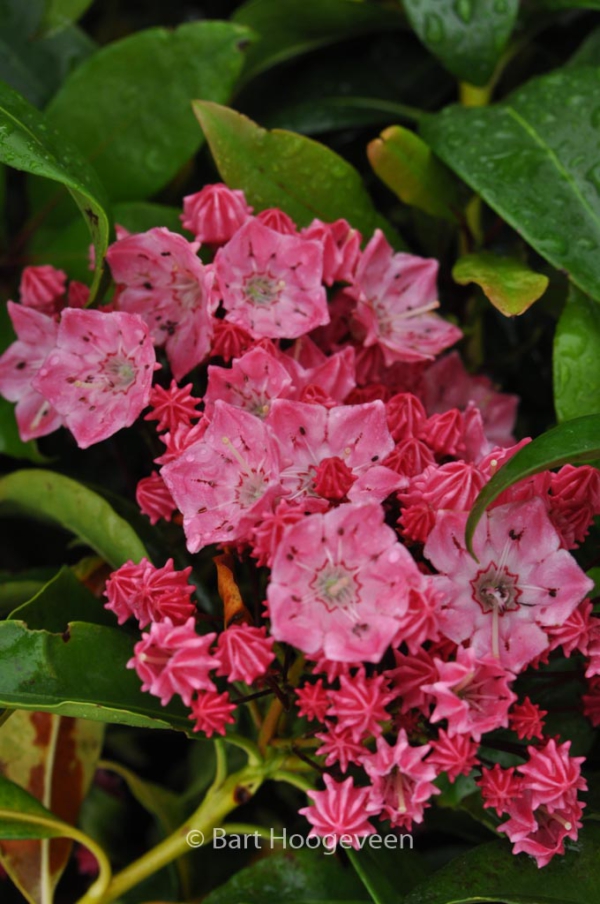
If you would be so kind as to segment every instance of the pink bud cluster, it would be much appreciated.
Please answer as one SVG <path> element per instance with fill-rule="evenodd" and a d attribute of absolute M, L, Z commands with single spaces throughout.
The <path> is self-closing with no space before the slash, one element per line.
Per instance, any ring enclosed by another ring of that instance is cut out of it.
<path fill-rule="evenodd" d="M 600 473 L 591 467 L 566 467 L 525 480 L 502 495 L 480 522 L 474 538 L 475 559 L 465 548 L 465 524 L 476 496 L 500 465 L 519 449 L 512 436 L 517 399 L 497 392 L 488 377 L 470 377 L 455 350 L 442 355 L 462 337 L 459 328 L 437 314 L 437 262 L 394 251 L 380 230 L 366 241 L 344 220 L 298 228 L 282 210 L 253 212 L 242 193 L 217 184 L 185 199 L 182 219 L 194 242 L 159 227 L 139 235 L 121 234 L 106 256 L 117 286 L 110 308 L 88 311 L 63 305 L 64 275 L 43 269 L 10 311 L 18 338 L 0 360 L 0 391 L 15 402 L 23 437 L 39 436 L 65 423 L 82 448 L 133 422 L 147 405 L 162 445 L 153 469 L 137 486 L 137 502 L 152 524 L 171 519 L 182 526 L 190 555 L 219 546 L 257 570 L 255 587 L 266 586 L 265 598 L 251 600 L 242 623 L 200 614 L 192 601 L 191 568 L 128 562 L 106 584 L 107 605 L 122 623 L 132 616 L 144 630 L 131 661 L 145 689 L 166 703 L 179 695 L 199 732 L 225 734 L 243 700 L 276 693 L 290 713 L 287 741 L 302 741 L 325 780 L 303 812 L 316 834 L 370 835 L 378 818 L 410 830 L 440 792 L 441 775 L 452 783 L 465 774 L 477 777 L 484 805 L 498 813 L 498 829 L 543 866 L 580 827 L 581 758 L 569 756 L 569 741 L 544 734 L 545 711 L 522 693 L 516 679 L 554 654 L 584 657 L 591 691 L 583 700 L 593 724 L 600 724 L 600 624 L 587 597 L 593 586 L 572 555 L 600 510 Z M 488 760 L 496 737 L 510 736 L 516 763 L 504 769 Z M 173 375 L 151 386 L 156 353 Z M 294 656 L 304 671 L 287 673 Z"/>

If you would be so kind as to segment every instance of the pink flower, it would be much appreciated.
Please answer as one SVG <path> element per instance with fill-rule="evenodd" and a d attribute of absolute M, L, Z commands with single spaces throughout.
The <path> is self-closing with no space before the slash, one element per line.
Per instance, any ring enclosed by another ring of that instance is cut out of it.
<path fill-rule="evenodd" d="M 198 694 L 191 702 L 191 711 L 190 719 L 195 720 L 194 731 L 202 731 L 209 739 L 215 733 L 222 735 L 226 734 L 226 726 L 235 722 L 232 713 L 236 708 L 236 704 L 232 703 L 227 692 L 219 693 L 213 689 L 208 689 Z"/>
<path fill-rule="evenodd" d="M 201 636 L 196 633 L 193 616 L 183 624 L 175 626 L 169 618 L 151 624 L 150 629 L 134 647 L 134 655 L 127 665 L 128 669 L 133 667 L 142 681 L 142 689 L 160 698 L 162 705 L 167 705 L 174 695 L 178 694 L 186 705 L 190 707 L 194 691 L 215 689 L 209 673 L 220 666 L 220 660 L 209 651 L 216 636 L 214 633 Z"/>
<path fill-rule="evenodd" d="M 555 855 L 564 854 L 564 843 L 565 837 L 576 841 L 581 823 L 583 807 L 574 796 L 563 808 L 549 812 L 545 806 L 541 806 L 536 809 L 532 806 L 531 793 L 525 790 L 520 797 L 515 798 L 511 803 L 509 809 L 510 818 L 498 827 L 498 831 L 506 833 L 513 843 L 513 853 L 525 853 L 535 858 L 538 868 L 546 866 Z"/>
<path fill-rule="evenodd" d="M 286 396 L 292 385 L 292 381 L 286 369 L 277 359 L 262 348 L 257 347 L 232 362 L 231 368 L 208 366 L 208 384 L 204 399 L 206 415 L 210 418 L 215 402 L 219 399 L 263 419 L 268 415 L 272 401 L 281 396 Z"/>
<path fill-rule="evenodd" d="M 212 328 L 204 282 L 204 269 L 196 253 L 198 246 L 161 226 L 144 233 L 128 236 L 115 243 L 108 249 L 107 257 L 114 279 L 119 285 L 118 306 L 120 310 L 140 315 L 146 323 L 156 346 L 164 346 L 175 378 L 179 381 L 209 354 Z"/>
<path fill-rule="evenodd" d="M 109 437 L 119 430 L 132 424 L 147 404 L 156 362 L 154 350 L 145 324 L 137 315 L 119 312 L 106 313 L 96 310 L 81 310 L 66 308 L 62 314 L 55 347 L 48 355 L 34 380 L 34 388 L 43 395 L 62 417 L 82 449 Z"/>
<path fill-rule="evenodd" d="M 52 316 L 58 313 L 64 305 L 67 276 L 65 272 L 48 265 L 25 267 L 22 273 L 19 290 L 21 303 L 25 306 L 34 309 L 48 316 Z"/>
<path fill-rule="evenodd" d="M 468 775 L 477 763 L 478 744 L 473 741 L 469 736 L 459 734 L 452 737 L 441 728 L 438 739 L 431 742 L 432 752 L 426 761 L 435 766 L 439 772 L 443 772 L 451 783 L 455 782 L 459 775 Z"/>
<path fill-rule="evenodd" d="M 356 788 L 351 776 L 341 783 L 336 782 L 328 775 L 324 775 L 326 790 L 322 791 L 308 790 L 308 796 L 313 799 L 313 804 L 298 811 L 313 825 L 308 837 L 323 836 L 333 836 L 332 848 L 341 836 L 349 836 L 349 844 L 355 848 L 359 847 L 358 838 L 373 834 L 375 830 L 366 817 L 366 805 L 369 795 L 369 788 Z"/>
<path fill-rule="evenodd" d="M 112 573 L 106 585 L 105 594 L 109 600 L 104 607 L 117 614 L 119 625 L 123 623 L 133 616 L 137 619 L 141 628 L 152 622 L 161 620 L 168 617 L 173 625 L 179 625 L 187 622 L 196 610 L 190 599 L 195 587 L 187 583 L 191 570 L 191 566 L 181 571 L 176 571 L 170 558 L 162 568 L 157 568 L 144 558 L 138 565 L 130 561 Z"/>
<path fill-rule="evenodd" d="M 401 712 L 405 713 L 414 708 L 425 710 L 431 700 L 431 696 L 423 689 L 428 685 L 433 683 L 437 678 L 437 670 L 433 659 L 429 652 L 420 647 L 414 655 L 408 655 L 395 651 L 396 668 L 388 672 L 388 675 L 401 698 Z"/>
<path fill-rule="evenodd" d="M 259 212 L 254 219 L 273 230 L 282 234 L 289 235 L 297 234 L 298 230 L 292 219 L 285 212 L 278 208 L 269 208 Z"/>
<path fill-rule="evenodd" d="M 398 631 L 399 621 L 407 609 L 407 583 L 420 574 L 408 551 L 398 543 L 394 533 L 383 521 L 383 511 L 377 503 L 361 505 L 347 504 L 323 514 L 314 514 L 288 528 L 275 555 L 268 595 L 272 634 L 278 640 L 287 642 L 312 655 L 324 654 L 329 660 L 342 662 L 361 661 L 378 662 Z"/>
<path fill-rule="evenodd" d="M 358 742 L 370 736 L 379 736 L 382 732 L 381 723 L 387 721 L 390 717 L 385 707 L 393 700 L 395 694 L 389 692 L 385 677 L 381 675 L 366 677 L 364 669 L 360 669 L 357 674 L 350 676 L 342 676 L 340 680 L 340 689 L 329 691 L 330 706 L 327 712 L 328 716 L 337 718 L 339 727 L 349 732 L 354 740 Z"/>
<path fill-rule="evenodd" d="M 433 723 L 446 719 L 448 724 L 447 733 L 451 738 L 458 734 L 467 734 L 479 742 L 483 733 L 508 725 L 508 711 L 517 696 L 509 690 L 507 672 L 491 657 L 477 659 L 473 648 L 458 648 L 456 661 L 448 663 L 435 658 L 438 676 L 436 681 L 422 688 L 435 699 L 435 708 L 430 718 Z"/>
<path fill-rule="evenodd" d="M 303 401 L 302 397 L 310 388 L 314 392 L 317 387 L 327 398 L 339 404 L 345 401 L 349 393 L 356 386 L 355 373 L 355 358 L 354 349 L 348 346 L 328 356 L 324 355 L 308 337 L 304 336 L 299 339 L 284 353 L 276 352 L 278 359 L 288 372 L 292 381 L 292 385 L 287 393 L 288 398 Z"/>
<path fill-rule="evenodd" d="M 145 415 L 145 420 L 154 420 L 158 421 L 156 428 L 158 432 L 167 431 L 173 432 L 181 425 L 190 426 L 192 421 L 201 416 L 197 409 L 200 399 L 193 397 L 191 393 L 192 387 L 190 383 L 180 388 L 174 379 L 168 388 L 164 388 L 159 385 L 153 386 L 150 394 L 149 401 L 152 411 Z"/>
<path fill-rule="evenodd" d="M 211 349 L 211 356 L 220 357 L 227 363 L 233 358 L 239 358 L 253 343 L 253 337 L 239 326 L 226 320 L 213 319 L 213 333 Z"/>
<path fill-rule="evenodd" d="M 416 747 L 410 745 L 405 731 L 401 729 L 395 744 L 390 746 L 383 737 L 377 738 L 377 752 L 364 758 L 364 767 L 373 782 L 368 807 L 370 813 L 381 811 L 382 816 L 389 819 L 393 827 L 400 826 L 411 829 L 413 822 L 419 823 L 423 821 L 424 810 L 432 796 L 441 792 L 432 783 L 437 775 L 437 770 L 429 761 L 424 759 L 431 748 L 429 744 Z"/>
<path fill-rule="evenodd" d="M 427 420 L 426 411 L 418 397 L 411 393 L 397 393 L 386 402 L 386 416 L 391 435 L 397 443 L 419 435 Z"/>
<path fill-rule="evenodd" d="M 280 450 L 283 466 L 281 481 L 284 488 L 291 499 L 316 493 L 314 481 L 323 460 L 335 458 L 345 465 L 354 481 L 383 459 L 393 449 L 393 442 L 387 428 L 384 405 L 380 402 L 351 406 L 342 406 L 329 409 L 286 400 L 275 400 L 272 404 L 268 422 Z"/>
<path fill-rule="evenodd" d="M 542 710 L 526 696 L 522 704 L 516 704 L 512 707 L 509 718 L 509 725 L 512 730 L 515 731 L 519 739 L 523 739 L 542 738 L 544 725 L 543 717 L 547 715 L 547 711 Z"/>
<path fill-rule="evenodd" d="M 234 624 L 227 628 L 218 637 L 218 653 L 222 664 L 217 674 L 227 676 L 230 682 L 242 681 L 251 686 L 258 677 L 264 676 L 275 656 L 273 649 L 273 639 L 266 636 L 266 629 L 247 625 Z"/>
<path fill-rule="evenodd" d="M 381 349 L 386 366 L 398 361 L 411 362 L 431 359 L 461 338 L 462 334 L 458 328 L 431 313 L 439 306 L 436 289 L 437 261 L 420 258 L 404 253 L 394 253 L 381 231 L 377 230 L 363 252 L 356 271 L 356 289 L 358 293 L 358 302 L 354 316 L 365 330 L 364 346 L 369 347 L 376 345 Z"/>
<path fill-rule="evenodd" d="M 218 251 L 215 261 L 215 270 L 227 319 L 241 326 L 255 336 L 296 338 L 329 321 L 325 290 L 322 284 L 323 252 L 318 243 L 291 235 L 282 235 L 254 219 L 242 226 L 228 244 Z"/>
<path fill-rule="evenodd" d="M 8 348 L 0 358 L 0 393 L 11 402 L 17 402 L 15 413 L 21 439 L 26 441 L 47 435 L 60 427 L 63 422 L 59 414 L 44 396 L 34 388 L 33 382 L 46 358 L 56 345 L 58 327 L 53 319 L 38 311 L 8 301 L 8 312 L 18 338 Z"/>
<path fill-rule="evenodd" d="M 551 739 L 542 747 L 528 747 L 529 760 L 518 767 L 518 771 L 524 778 L 527 789 L 531 794 L 531 803 L 534 809 L 543 805 L 550 811 L 561 808 L 567 804 L 575 792 L 588 788 L 586 782 L 581 775 L 581 764 L 585 762 L 585 757 L 570 757 L 571 740 L 557 746 L 555 739 Z"/>
<path fill-rule="evenodd" d="M 550 639 L 550 648 L 555 649 L 560 646 L 568 659 L 575 650 L 586 656 L 591 641 L 593 640 L 597 621 L 592 615 L 593 606 L 590 599 L 585 599 L 560 625 L 549 627 L 548 632 Z"/>
<path fill-rule="evenodd" d="M 514 767 L 504 768 L 497 764 L 490 768 L 484 768 L 478 781 L 482 795 L 484 808 L 494 808 L 499 816 L 508 812 L 515 799 L 521 795 L 522 789 L 522 779 L 515 775 Z"/>
<path fill-rule="evenodd" d="M 347 772 L 350 763 L 361 763 L 366 749 L 355 737 L 352 731 L 341 725 L 330 724 L 327 731 L 317 732 L 315 736 L 324 743 L 316 751 L 317 755 L 325 757 L 325 765 L 330 766 L 338 765 L 342 773 Z"/>
<path fill-rule="evenodd" d="M 229 189 L 223 182 L 206 186 L 200 191 L 183 198 L 183 214 L 180 218 L 184 228 L 193 233 L 196 241 L 215 246 L 227 243 L 252 213 L 252 208 L 248 206 L 243 191 Z"/>
<path fill-rule="evenodd" d="M 211 543 L 228 542 L 245 539 L 254 525 L 260 521 L 264 511 L 270 509 L 274 498 L 282 491 L 278 482 L 279 460 L 269 431 L 261 420 L 246 412 L 217 400 L 213 418 L 202 439 L 190 446 L 179 458 L 163 467 L 161 473 L 179 509 L 184 514 L 184 527 L 189 551 L 194 552 Z"/>
<path fill-rule="evenodd" d="M 147 515 L 150 520 L 150 524 L 155 524 L 162 519 L 166 521 L 170 521 L 176 506 L 165 482 L 157 471 L 153 471 L 149 477 L 143 477 L 138 483 L 135 493 L 135 499 L 143 515 Z"/>
<path fill-rule="evenodd" d="M 327 286 L 331 286 L 336 282 L 352 282 L 360 256 L 361 235 L 357 230 L 353 229 L 345 219 L 339 219 L 332 223 L 325 223 L 316 218 L 307 228 L 303 229 L 301 233 L 303 237 L 319 241 L 323 247 L 323 280 Z"/>
<path fill-rule="evenodd" d="M 323 686 L 323 680 L 321 679 L 312 684 L 306 683 L 295 691 L 298 702 L 299 715 L 305 717 L 310 721 L 316 720 L 321 722 L 325 722 L 325 717 L 330 704 L 328 693 Z"/>
<path fill-rule="evenodd" d="M 469 639 L 475 654 L 480 657 L 492 654 L 506 668 L 516 673 L 543 652 L 550 642 L 544 628 L 559 623 L 568 617 L 593 585 L 567 551 L 559 548 L 560 540 L 549 520 L 542 501 L 535 500 L 505 505 L 486 513 L 475 532 L 474 545 L 477 562 L 467 552 L 464 538 L 467 515 L 453 512 L 441 512 L 425 547 L 425 555 L 442 575 L 435 581 L 444 596 L 440 616 L 441 630 L 457 644 Z"/>

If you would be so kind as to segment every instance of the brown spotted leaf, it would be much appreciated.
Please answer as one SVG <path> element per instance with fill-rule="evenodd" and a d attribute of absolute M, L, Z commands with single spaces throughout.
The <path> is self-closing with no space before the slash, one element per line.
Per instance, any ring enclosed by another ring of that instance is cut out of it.
<path fill-rule="evenodd" d="M 76 824 L 80 807 L 91 783 L 101 751 L 103 735 L 103 724 L 42 712 L 20 711 L 16 711 L 0 729 L 0 771 L 2 775 L 25 789 L 62 820 L 72 825 Z M 33 904 L 51 904 L 55 889 L 70 856 L 72 841 L 62 838 L 42 840 L 0 840 L 0 859 L 7 872 L 27 900 Z"/>

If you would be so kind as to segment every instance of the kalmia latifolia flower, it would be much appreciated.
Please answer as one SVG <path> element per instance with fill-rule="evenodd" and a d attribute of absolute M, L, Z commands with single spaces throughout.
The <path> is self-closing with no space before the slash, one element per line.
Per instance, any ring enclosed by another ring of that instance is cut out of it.
<path fill-rule="evenodd" d="M 583 757 L 571 756 L 568 738 L 544 734 L 546 723 L 557 731 L 549 682 L 588 687 L 578 706 L 595 727 L 600 725 L 600 629 L 590 581 L 570 552 L 583 542 L 600 507 L 600 472 L 588 465 L 543 472 L 508 488 L 478 523 L 471 556 L 465 542 L 466 519 L 483 487 L 528 440 L 513 441 L 517 398 L 500 392 L 488 377 L 469 374 L 456 350 L 439 357 L 462 336 L 460 329 L 438 315 L 437 261 L 394 251 L 380 231 L 364 237 L 344 219 L 298 227 L 287 212 L 275 208 L 253 211 L 242 192 L 219 183 L 186 196 L 181 219 L 193 242 L 160 227 L 135 235 L 120 227 L 106 257 L 117 287 L 107 306 L 88 309 L 89 288 L 48 265 L 24 268 L 19 303 L 7 307 L 17 337 L 0 358 L 0 393 L 15 405 L 21 439 L 38 439 L 65 425 L 83 450 L 141 419 L 141 437 L 130 462 L 118 441 L 109 445 L 120 468 L 146 457 L 130 488 L 157 548 L 173 550 L 167 562 L 127 561 L 105 581 L 105 605 L 121 626 L 135 619 L 140 633 L 128 666 L 136 671 L 143 689 L 168 705 L 187 706 L 190 731 L 239 742 L 256 725 L 257 750 L 304 774 L 298 785 L 319 783 L 300 813 L 332 850 L 340 840 L 359 848 L 383 819 L 399 830 L 419 825 L 447 782 L 473 788 L 515 850 L 544 865 L 578 835 L 582 817 Z M 185 542 L 191 557 L 178 568 Z"/>

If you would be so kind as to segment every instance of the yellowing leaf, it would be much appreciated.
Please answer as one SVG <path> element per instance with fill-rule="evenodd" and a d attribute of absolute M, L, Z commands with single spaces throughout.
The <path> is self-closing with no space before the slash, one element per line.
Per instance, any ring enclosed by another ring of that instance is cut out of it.
<path fill-rule="evenodd" d="M 468 255 L 460 259 L 454 267 L 452 273 L 454 280 L 461 285 L 475 283 L 480 286 L 486 296 L 499 311 L 506 316 L 520 315 L 542 296 L 548 285 L 548 277 L 531 270 L 517 259 L 497 256 L 489 251 Z"/>

